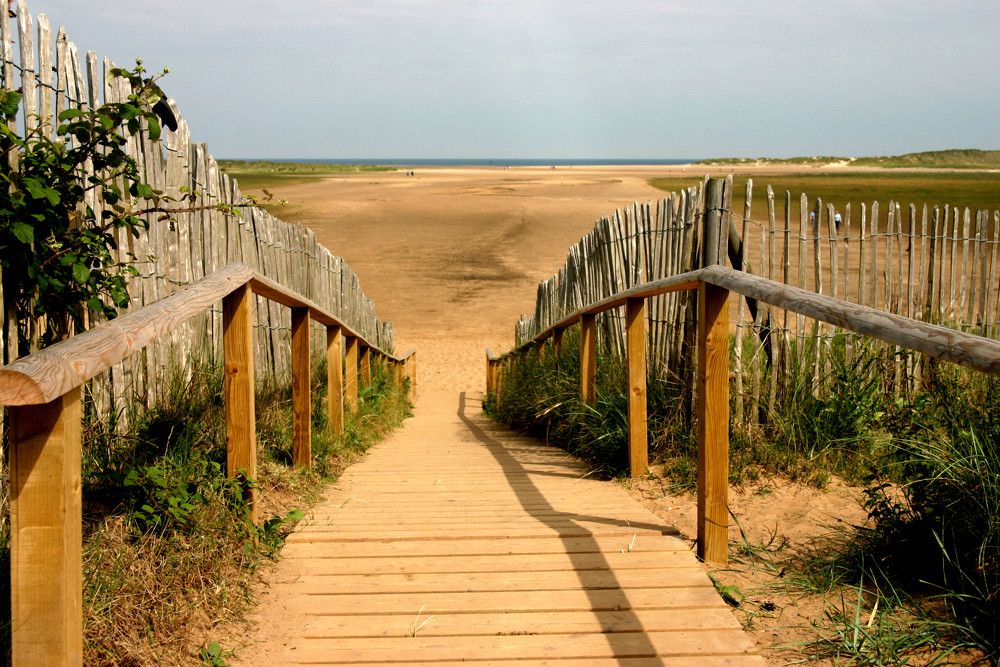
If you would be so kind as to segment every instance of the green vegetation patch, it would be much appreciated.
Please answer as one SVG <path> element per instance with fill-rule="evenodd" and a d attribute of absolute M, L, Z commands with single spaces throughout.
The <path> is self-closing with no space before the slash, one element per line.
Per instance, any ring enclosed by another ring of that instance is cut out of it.
<path fill-rule="evenodd" d="M 318 181 L 326 176 L 374 172 L 394 171 L 395 167 L 376 165 L 358 165 L 342 163 L 311 163 L 274 161 L 219 160 L 219 165 L 224 171 L 238 180 L 241 187 L 246 190 L 260 189 L 280 185 L 293 185 Z"/>
<path fill-rule="evenodd" d="M 1000 169 L 1000 151 L 973 149 L 947 149 L 949 150 L 919 152 L 893 156 L 877 156 L 857 158 L 826 156 L 819 156 L 780 158 L 715 158 L 698 161 L 693 164 L 719 166 L 744 166 L 749 165 L 772 166 L 781 166 L 796 165 L 821 167 L 833 163 L 845 163 L 850 166 L 888 168 L 970 169 Z"/>
<path fill-rule="evenodd" d="M 793 210 L 793 222 L 797 222 L 799 196 L 805 192 L 813 202 L 817 197 L 843 211 L 849 202 L 853 211 L 859 211 L 862 201 L 869 206 L 876 200 L 884 208 L 890 200 L 900 202 L 905 208 L 910 202 L 918 206 L 946 205 L 994 210 L 1000 209 L 1000 173 L 982 172 L 944 172 L 938 173 L 882 172 L 872 173 L 836 172 L 782 174 L 749 174 L 736 171 L 734 175 L 734 209 L 741 213 L 747 179 L 753 178 L 752 216 L 759 220 L 767 220 L 766 186 L 771 185 L 775 193 L 778 224 L 782 224 L 785 190 L 791 194 Z M 649 179 L 649 185 L 666 192 L 674 192 L 701 183 L 702 177 L 672 175 Z M 712 176 L 724 175 L 716 170 Z"/>

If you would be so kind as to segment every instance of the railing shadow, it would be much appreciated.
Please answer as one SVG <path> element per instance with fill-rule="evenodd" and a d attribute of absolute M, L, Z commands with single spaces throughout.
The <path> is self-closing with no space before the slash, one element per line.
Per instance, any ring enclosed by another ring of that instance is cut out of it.
<path fill-rule="evenodd" d="M 514 458 L 502 442 L 489 434 L 467 414 L 467 392 L 460 392 L 457 415 L 476 441 L 485 447 L 499 464 L 507 481 L 525 512 L 554 531 L 567 546 L 566 551 L 583 590 L 590 601 L 592 612 L 604 631 L 608 630 L 607 612 L 615 612 L 616 625 L 635 629 L 628 631 L 627 649 L 615 639 L 621 632 L 606 632 L 606 639 L 618 658 L 657 656 L 657 650 L 616 577 L 595 535 L 577 522 L 587 521 L 633 529 L 638 528 L 659 531 L 665 534 L 677 534 L 676 529 L 670 526 L 645 523 L 639 524 L 612 518 L 565 512 L 555 508 L 531 478 L 537 473 L 529 473 L 523 464 Z M 570 535 L 564 535 L 567 519 L 579 529 Z M 609 589 L 609 577 L 615 586 Z"/>

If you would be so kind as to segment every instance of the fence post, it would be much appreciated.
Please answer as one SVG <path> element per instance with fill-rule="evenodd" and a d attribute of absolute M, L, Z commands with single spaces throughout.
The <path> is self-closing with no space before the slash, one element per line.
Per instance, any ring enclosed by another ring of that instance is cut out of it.
<path fill-rule="evenodd" d="M 83 645 L 82 596 L 81 409 L 78 387 L 45 405 L 9 406 L 10 536 L 12 664 L 17 665 L 81 665 Z"/>
<path fill-rule="evenodd" d="M 292 322 L 291 344 L 292 394 L 293 435 L 293 451 L 292 456 L 294 465 L 307 467 L 311 466 L 311 383 L 310 332 L 310 317 L 308 308 L 292 308 L 291 318 Z"/>
<path fill-rule="evenodd" d="M 371 386 L 372 382 L 371 359 L 371 348 L 366 345 L 362 345 L 360 349 L 360 386 L 365 387 Z"/>
<path fill-rule="evenodd" d="M 242 472 L 250 482 L 257 478 L 255 414 L 255 370 L 253 354 L 252 312 L 255 298 L 249 284 L 238 288 L 223 299 L 223 332 L 224 380 L 227 450 L 227 476 L 231 478 Z M 251 520 L 257 521 L 255 484 L 251 483 L 244 488 L 244 496 L 249 505 Z"/>
<path fill-rule="evenodd" d="M 697 510 L 698 556 L 706 561 L 723 564 L 728 562 L 728 460 L 729 438 L 729 353 L 728 290 L 701 282 L 698 291 L 697 322 L 697 346 L 696 407 L 698 455 Z M 727 237 L 722 231 L 725 179 L 710 179 L 706 187 L 704 266 L 718 264 L 723 256 L 720 245 Z"/>
<path fill-rule="evenodd" d="M 646 300 L 642 298 L 629 298 L 626 302 L 627 375 L 628 389 L 627 399 L 628 411 L 628 427 L 629 469 L 631 477 L 638 477 L 646 474 L 648 470 L 646 360 Z"/>
<path fill-rule="evenodd" d="M 591 314 L 583 314 L 580 321 L 581 331 L 580 370 L 581 400 L 588 405 L 593 405 L 596 401 L 596 316 Z"/>
<path fill-rule="evenodd" d="M 560 328 L 554 329 L 552 340 L 554 364 L 558 370 L 559 365 L 564 329 Z"/>
<path fill-rule="evenodd" d="M 358 370 L 359 342 L 357 337 L 353 336 L 345 336 L 346 340 L 345 371 L 344 383 L 345 397 L 345 401 L 347 405 L 352 411 L 357 409 L 358 405 Z"/>
<path fill-rule="evenodd" d="M 344 433 L 344 412 L 343 387 L 344 383 L 343 338 L 341 326 L 327 326 L 327 343 L 326 352 L 327 368 L 328 416 L 331 432 L 338 435 Z"/>
<path fill-rule="evenodd" d="M 415 403 L 417 399 L 417 352 L 413 351 L 410 355 L 407 361 L 408 367 L 408 375 L 410 382 L 410 393 L 409 400 L 413 403 Z"/>

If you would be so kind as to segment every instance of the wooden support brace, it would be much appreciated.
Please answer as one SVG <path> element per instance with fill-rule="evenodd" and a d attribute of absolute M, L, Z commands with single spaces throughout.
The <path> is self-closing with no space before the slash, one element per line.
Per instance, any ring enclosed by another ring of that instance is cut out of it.
<path fill-rule="evenodd" d="M 255 383 L 253 350 L 252 313 L 255 298 L 249 286 L 243 285 L 223 299 L 223 331 L 224 381 L 227 449 L 227 475 L 231 478 L 240 474 L 244 475 L 248 483 L 243 491 L 249 506 L 251 519 L 256 521 L 256 490 L 253 482 L 257 476 L 255 413 Z"/>
<path fill-rule="evenodd" d="M 698 302 L 698 362 L 696 388 L 697 406 L 698 479 L 697 484 L 697 526 L 698 556 L 708 562 L 723 564 L 728 563 L 728 460 L 729 438 L 729 334 L 727 301 L 729 290 L 704 283 L 699 287 Z"/>
<path fill-rule="evenodd" d="M 346 340 L 345 371 L 344 381 L 345 401 L 350 410 L 356 410 L 358 406 L 358 381 L 359 351 L 360 343 L 357 337 L 353 336 L 345 336 Z"/>
<path fill-rule="evenodd" d="M 327 364 L 328 418 L 331 433 L 338 435 L 344 433 L 344 379 L 343 340 L 341 326 L 327 326 L 327 338 L 326 356 Z"/>
<path fill-rule="evenodd" d="M 292 308 L 291 355 L 293 436 L 292 458 L 295 466 L 311 467 L 311 379 L 310 336 L 310 316 L 308 308 Z"/>
<path fill-rule="evenodd" d="M 585 404 L 592 405 L 596 402 L 596 316 L 584 314 L 580 319 L 581 330 L 581 349 L 580 360 L 581 366 L 580 373 L 581 399 Z"/>
<path fill-rule="evenodd" d="M 647 414 L 646 355 L 646 302 L 644 298 L 637 298 L 626 301 L 627 378 L 629 469 L 631 478 L 645 475 L 648 471 Z"/>
<path fill-rule="evenodd" d="M 12 665 L 81 665 L 83 648 L 82 593 L 81 413 L 78 387 L 47 404 L 9 407 L 11 618 Z"/>

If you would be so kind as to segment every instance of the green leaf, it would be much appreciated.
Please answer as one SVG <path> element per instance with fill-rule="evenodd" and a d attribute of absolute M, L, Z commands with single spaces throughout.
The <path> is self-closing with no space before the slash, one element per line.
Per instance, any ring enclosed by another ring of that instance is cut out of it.
<path fill-rule="evenodd" d="M 75 281 L 80 284 L 86 284 L 90 277 L 90 271 L 87 266 L 81 263 L 75 263 L 73 266 L 73 276 Z"/>
<path fill-rule="evenodd" d="M 148 136 L 151 141 L 156 141 L 160 138 L 161 132 L 161 128 L 158 119 L 154 116 L 151 115 L 147 117 L 148 127 Z"/>
<path fill-rule="evenodd" d="M 62 111 L 58 116 L 58 121 L 64 121 L 76 118 L 83 116 L 85 112 L 77 108 L 72 108 Z"/>
<path fill-rule="evenodd" d="M 0 113 L 7 117 L 16 116 L 22 97 L 18 92 L 10 90 L 0 91 Z"/>
<path fill-rule="evenodd" d="M 22 222 L 15 222 L 13 225 L 12 232 L 18 240 L 25 244 L 32 244 L 34 241 L 34 229 L 32 226 Z"/>

